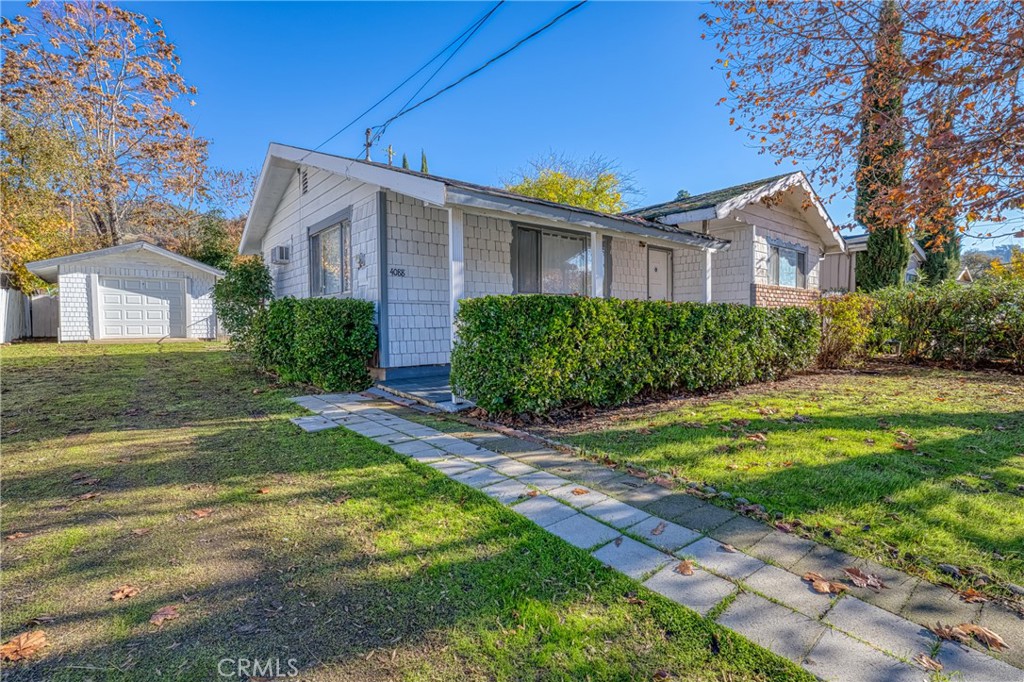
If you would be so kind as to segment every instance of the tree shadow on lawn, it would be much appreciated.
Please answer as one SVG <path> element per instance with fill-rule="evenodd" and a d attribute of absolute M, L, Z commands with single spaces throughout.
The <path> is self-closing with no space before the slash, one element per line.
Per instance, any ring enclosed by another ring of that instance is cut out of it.
<path fill-rule="evenodd" d="M 889 534 L 879 532 L 888 527 L 898 536 L 901 524 L 912 524 L 913 532 L 934 533 L 967 544 L 967 555 L 987 555 L 989 568 L 1018 583 L 1024 575 L 1024 444 L 1024 410 L 1001 413 L 997 420 L 1009 426 L 1003 431 L 991 431 L 991 412 L 909 414 L 878 412 L 816 416 L 807 424 L 778 419 L 753 419 L 741 429 L 730 419 L 704 420 L 704 428 L 690 428 L 680 423 L 646 424 L 573 437 L 572 441 L 590 453 L 647 467 L 650 471 L 673 471 L 784 513 L 789 519 L 821 514 L 827 517 L 841 516 L 857 525 L 829 543 L 845 548 L 856 546 L 884 553 L 878 539 Z M 897 449 L 892 431 L 901 427 L 913 433 L 930 429 L 954 428 L 973 432 L 949 438 L 924 438 L 910 450 Z M 927 555 L 927 539 L 905 537 L 916 546 L 911 551 Z M 746 436 L 755 433 L 767 434 L 766 450 Z M 931 561 L 956 563 L 950 557 L 930 556 Z M 992 563 L 993 551 L 1005 556 L 1005 561 Z M 808 438 L 819 445 L 808 455 Z M 865 444 L 865 435 L 875 436 L 875 443 Z M 866 522 L 875 528 L 859 529 Z M 879 422 L 893 425 L 881 429 Z"/>

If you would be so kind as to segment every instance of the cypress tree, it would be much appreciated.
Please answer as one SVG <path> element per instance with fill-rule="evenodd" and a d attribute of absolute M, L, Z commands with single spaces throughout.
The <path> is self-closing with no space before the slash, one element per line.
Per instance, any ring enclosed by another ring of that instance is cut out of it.
<path fill-rule="evenodd" d="M 427 157 L 425 151 L 421 150 L 421 167 L 420 172 L 425 174 L 429 174 L 429 170 L 428 166 Z"/>
<path fill-rule="evenodd" d="M 911 250 L 905 216 L 890 196 L 902 185 L 904 170 L 903 77 L 902 18 L 895 0 L 885 0 L 880 12 L 873 59 L 864 76 L 861 109 L 862 126 L 856 174 L 855 219 L 869 230 L 866 251 L 857 255 L 857 287 L 867 291 L 902 283 Z"/>
<path fill-rule="evenodd" d="M 935 284 L 957 276 L 959 269 L 961 240 L 950 195 L 949 164 L 942 151 L 955 141 L 952 134 L 953 122 L 951 109 L 948 105 L 935 111 L 930 118 L 926 157 L 920 171 L 928 182 L 929 189 L 925 209 L 917 225 L 918 241 L 927 253 L 927 258 L 921 269 L 926 283 Z"/>
<path fill-rule="evenodd" d="M 402 158 L 402 168 L 404 169 L 408 169 L 410 168 L 407 156 L 404 152 Z"/>

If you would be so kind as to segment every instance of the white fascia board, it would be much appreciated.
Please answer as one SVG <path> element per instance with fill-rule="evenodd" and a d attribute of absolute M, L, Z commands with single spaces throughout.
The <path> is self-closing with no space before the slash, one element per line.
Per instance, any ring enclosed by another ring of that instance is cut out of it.
<path fill-rule="evenodd" d="M 463 188 L 448 187 L 448 203 L 499 213 L 538 218 L 587 229 L 596 229 L 629 234 L 670 242 L 674 245 L 680 245 L 712 251 L 722 250 L 728 245 L 729 241 L 687 232 L 671 232 L 648 227 L 626 220 L 575 211 L 568 207 L 544 206 L 507 197 L 497 197 Z"/>
<path fill-rule="evenodd" d="M 266 186 L 269 180 L 269 173 L 273 158 L 269 151 L 266 155 L 259 175 L 257 180 L 256 187 L 239 244 L 238 252 L 241 256 L 251 252 L 248 249 L 248 241 L 253 229 L 253 225 L 256 220 L 257 210 L 261 201 L 267 190 Z"/>
<path fill-rule="evenodd" d="M 150 244 L 146 242 L 138 241 L 86 252 L 27 263 L 26 268 L 32 273 L 49 282 L 54 282 L 59 275 L 60 266 L 107 256 L 138 251 L 146 251 L 179 263 L 184 266 L 189 267 L 219 277 L 225 274 L 222 270 L 170 251 Z"/>

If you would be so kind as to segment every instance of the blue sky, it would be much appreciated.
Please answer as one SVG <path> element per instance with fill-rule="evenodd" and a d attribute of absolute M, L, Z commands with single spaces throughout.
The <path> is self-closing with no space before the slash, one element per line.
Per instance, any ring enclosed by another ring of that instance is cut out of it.
<path fill-rule="evenodd" d="M 596 152 L 619 162 L 644 192 L 638 204 L 669 200 L 681 187 L 695 193 L 784 172 L 728 126 L 728 109 L 715 103 L 727 93 L 721 72 L 714 70 L 715 45 L 701 39 L 703 3 L 635 3 L 591 2 L 521 49 L 450 92 L 392 124 L 372 158 L 385 161 L 382 148 L 390 144 L 418 169 L 420 148 L 426 150 L 432 173 L 493 185 L 532 158 L 553 150 L 583 157 Z M 494 3 L 146 2 L 123 4 L 162 21 L 170 40 L 176 44 L 186 79 L 200 89 L 190 116 L 201 135 L 212 139 L 212 163 L 234 169 L 258 169 L 269 141 L 315 147 L 413 72 Z M 507 2 L 422 92 L 428 94 L 472 69 L 567 8 L 571 3 Z M 397 111 L 434 67 L 325 147 L 324 151 L 350 156 L 359 155 L 366 126 L 380 124 Z M 852 202 L 841 196 L 828 206 L 836 222 L 846 222 Z"/>

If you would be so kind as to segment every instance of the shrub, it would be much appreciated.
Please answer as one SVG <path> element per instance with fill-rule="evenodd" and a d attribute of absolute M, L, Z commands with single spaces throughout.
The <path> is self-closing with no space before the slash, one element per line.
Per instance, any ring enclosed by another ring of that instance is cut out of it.
<path fill-rule="evenodd" d="M 587 404 L 597 406 L 618 405 L 643 394 L 671 390 L 702 391 L 777 378 L 808 365 L 816 355 L 819 329 L 815 311 L 795 308 L 771 310 L 738 305 L 675 303 L 540 295 L 488 296 L 462 301 L 457 319 L 459 339 L 452 356 L 452 383 L 486 410 L 498 413 L 544 413 L 565 405 Z"/>
<path fill-rule="evenodd" d="M 267 309 L 259 312 L 255 318 L 250 345 L 250 356 L 258 366 L 276 372 L 283 380 L 307 382 L 329 391 L 352 391 L 364 389 L 372 383 L 366 367 L 377 346 L 376 331 L 373 324 L 374 306 L 370 302 L 352 299 L 302 299 L 284 298 L 272 302 Z"/>
<path fill-rule="evenodd" d="M 253 322 L 256 316 L 272 298 L 272 281 L 269 273 L 260 256 L 237 259 L 226 271 L 226 275 L 215 283 L 213 290 L 213 301 L 218 318 L 235 346 L 248 351 Z"/>
<path fill-rule="evenodd" d="M 986 361 L 1009 359 L 1013 368 L 1019 371 L 1024 370 L 1024 283 L 1008 281 L 980 281 L 967 286 L 949 282 L 933 287 L 905 287 L 884 289 L 875 293 L 877 312 L 873 324 L 873 336 L 878 341 L 890 340 L 896 342 L 899 355 L 907 361 L 936 360 L 951 362 L 960 367 L 971 367 Z"/>
<path fill-rule="evenodd" d="M 819 308 L 822 326 L 821 339 L 817 360 L 818 366 L 822 368 L 839 368 L 863 359 L 868 350 L 868 343 L 871 336 L 871 321 L 874 302 L 868 295 L 851 293 L 842 295 L 825 295 L 820 299 Z"/>

